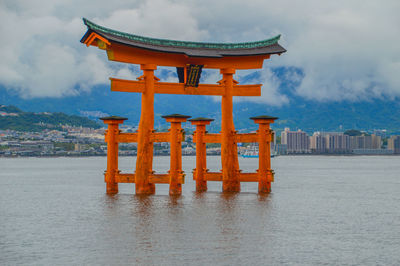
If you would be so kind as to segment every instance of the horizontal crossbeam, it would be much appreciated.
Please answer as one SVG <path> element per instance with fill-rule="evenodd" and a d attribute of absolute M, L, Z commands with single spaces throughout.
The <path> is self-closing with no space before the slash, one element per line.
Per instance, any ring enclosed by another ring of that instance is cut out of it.
<path fill-rule="evenodd" d="M 258 142 L 258 134 L 256 133 L 247 133 L 243 134 L 237 134 L 235 135 L 237 144 L 238 143 L 243 143 Z M 221 143 L 221 134 L 217 133 L 214 133 L 210 134 L 208 133 L 204 135 L 203 138 L 204 143 Z M 196 142 L 196 133 L 197 135 L 196 131 L 195 134 L 193 138 L 193 141 Z"/>
<path fill-rule="evenodd" d="M 152 174 L 149 178 L 149 183 L 160 184 L 169 184 L 170 182 L 170 174 Z M 115 176 L 115 182 L 118 183 L 135 183 L 135 174 L 121 173 L 117 173 Z M 178 179 L 178 183 L 184 184 L 185 182 L 185 173 L 180 173 Z"/>
<path fill-rule="evenodd" d="M 117 135 L 117 142 L 120 143 L 133 143 L 138 142 L 138 133 L 120 133 L 118 134 Z M 150 134 L 150 142 L 170 142 L 170 132 L 155 132 Z M 179 135 L 179 141 L 183 141 L 184 139 L 183 133 Z"/>
<path fill-rule="evenodd" d="M 155 93 L 166 94 L 198 95 L 219 95 L 221 96 L 225 94 L 225 88 L 223 85 L 213 84 L 201 84 L 197 87 L 185 87 L 185 84 L 181 83 L 159 82 L 155 82 Z M 125 80 L 123 79 L 110 78 L 111 82 L 111 91 L 130 92 L 143 93 L 144 91 L 145 85 L 144 81 Z M 261 84 L 256 84 L 252 85 L 233 85 L 233 96 L 261 96 Z"/>
<path fill-rule="evenodd" d="M 239 143 L 245 143 L 254 142 L 258 142 L 258 134 L 256 133 L 245 133 L 243 134 L 236 134 L 236 142 Z"/>
<path fill-rule="evenodd" d="M 126 143 L 137 142 L 138 137 L 138 133 L 121 133 L 117 134 L 117 142 L 122 143 Z"/>
<path fill-rule="evenodd" d="M 239 173 L 239 182 L 258 182 L 259 180 L 259 174 L 257 173 Z M 205 172 L 204 175 L 204 180 L 209 181 L 223 181 L 223 176 L 222 172 Z M 195 169 L 194 172 L 195 174 Z"/>

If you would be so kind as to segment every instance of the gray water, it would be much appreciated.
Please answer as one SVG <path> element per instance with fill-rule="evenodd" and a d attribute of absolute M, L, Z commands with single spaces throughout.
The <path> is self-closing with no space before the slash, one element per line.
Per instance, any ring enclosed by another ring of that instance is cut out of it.
<path fill-rule="evenodd" d="M 242 183 L 242 192 L 238 194 L 222 194 L 220 182 L 209 182 L 209 192 L 197 194 L 190 170 L 195 166 L 195 157 L 183 157 L 183 165 L 187 175 L 182 196 L 175 198 L 168 196 L 168 185 L 157 185 L 156 196 L 134 196 L 134 184 L 120 184 L 120 194 L 113 196 L 106 196 L 103 173 L 106 161 L 106 157 L 88 158 L 0 158 L 0 265 L 273 265 L 400 265 L 400 157 L 380 156 L 341 157 L 325 156 L 281 156 L 271 160 L 276 173 L 271 195 L 265 196 L 257 195 L 257 183 Z M 164 172 L 168 169 L 169 157 L 155 157 L 155 171 Z M 136 158 L 120 158 L 120 170 L 131 172 Z M 257 169 L 257 159 L 240 159 L 241 168 L 246 171 Z M 213 171 L 220 170 L 218 157 L 208 157 L 208 168 Z"/>

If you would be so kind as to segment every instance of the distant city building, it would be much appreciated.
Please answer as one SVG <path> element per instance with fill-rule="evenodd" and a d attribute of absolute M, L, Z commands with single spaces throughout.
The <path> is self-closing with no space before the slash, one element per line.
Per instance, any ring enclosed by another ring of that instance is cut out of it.
<path fill-rule="evenodd" d="M 309 139 L 308 135 L 304 132 L 300 130 L 296 131 L 290 131 L 290 129 L 289 128 L 285 128 L 285 130 L 281 132 L 281 144 L 283 144 L 287 145 L 287 153 L 308 153 L 310 152 L 309 145 Z"/>
<path fill-rule="evenodd" d="M 319 132 L 314 132 L 312 137 L 311 135 L 310 138 L 310 148 L 311 152 L 316 153 L 325 153 L 327 152 L 326 139 L 325 135 L 323 133 Z"/>
<path fill-rule="evenodd" d="M 394 150 L 392 151 L 396 154 L 400 154 L 400 136 L 392 136 L 388 139 L 388 143 L 387 148 L 389 150 Z"/>
<path fill-rule="evenodd" d="M 345 135 L 341 132 L 314 132 L 313 136 L 310 137 L 310 148 L 313 153 L 350 153 L 350 140 L 348 135 Z"/>
<path fill-rule="evenodd" d="M 340 132 L 329 132 L 331 133 L 327 133 L 326 137 L 327 145 L 328 152 L 333 153 L 349 153 L 350 151 L 350 136 L 344 134 Z"/>
<path fill-rule="evenodd" d="M 380 136 L 377 136 L 373 134 L 369 136 L 351 136 L 350 139 L 350 147 L 352 150 L 359 149 L 381 149 L 382 141 Z"/>

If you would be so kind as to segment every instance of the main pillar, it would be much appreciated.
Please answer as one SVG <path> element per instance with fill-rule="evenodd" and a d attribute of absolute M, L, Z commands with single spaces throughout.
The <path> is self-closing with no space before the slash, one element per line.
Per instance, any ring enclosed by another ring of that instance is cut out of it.
<path fill-rule="evenodd" d="M 143 72 L 145 86 L 144 91 L 142 94 L 141 115 L 138 132 L 138 138 L 137 159 L 136 163 L 135 186 L 136 194 L 155 194 L 155 184 L 149 183 L 149 178 L 152 173 L 153 153 L 153 144 L 150 139 L 150 137 L 154 129 L 154 91 L 155 93 L 154 83 L 155 79 L 154 72 L 157 68 L 157 66 L 153 64 L 142 64 L 141 69 Z"/>
<path fill-rule="evenodd" d="M 221 114 L 222 112 L 221 133 L 221 156 L 223 179 L 223 192 L 240 192 L 239 172 L 239 168 L 237 148 L 237 144 L 235 138 L 236 133 L 235 131 L 233 119 L 233 75 L 236 70 L 232 68 L 220 69 L 220 73 L 223 74 L 223 83 L 226 91 L 222 97 L 222 107 Z"/>
<path fill-rule="evenodd" d="M 106 191 L 107 194 L 114 194 L 118 193 L 118 184 L 115 177 L 118 172 L 118 145 L 117 136 L 119 133 L 119 124 L 122 124 L 127 118 L 115 116 L 106 117 L 100 118 L 104 123 L 108 125 L 108 128 L 106 132 L 105 139 L 107 143 L 107 169 L 105 173 Z"/>
<path fill-rule="evenodd" d="M 196 146 L 196 167 L 194 175 L 196 182 L 196 192 L 202 192 L 207 191 L 207 182 L 204 178 L 204 174 L 207 169 L 206 154 L 206 144 L 204 141 L 204 136 L 206 132 L 206 125 L 210 125 L 208 124 L 215 119 L 204 118 L 201 117 L 188 120 L 194 125 L 196 125 L 196 129 L 195 133 L 196 139 L 195 138 Z"/>

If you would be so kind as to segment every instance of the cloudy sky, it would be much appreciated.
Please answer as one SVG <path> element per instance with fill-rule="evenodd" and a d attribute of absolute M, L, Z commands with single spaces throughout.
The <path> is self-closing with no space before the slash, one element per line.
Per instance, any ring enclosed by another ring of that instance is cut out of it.
<path fill-rule="evenodd" d="M 14 90 L 26 97 L 61 97 L 78 94 L 100 84 L 109 84 L 108 76 L 131 78 L 137 77 L 136 69 L 107 61 L 104 51 L 82 45 L 79 41 L 86 29 L 82 21 L 82 16 L 104 26 L 145 36 L 183 40 L 223 42 L 259 41 L 282 33 L 281 44 L 289 51 L 280 57 L 274 56 L 265 62 L 262 74 L 263 94 L 268 104 L 284 104 L 289 100 L 277 90 L 280 82 L 270 69 L 282 66 L 299 68 L 304 72 L 304 78 L 289 72 L 289 78 L 302 81 L 296 92 L 303 97 L 320 101 L 339 101 L 344 100 L 361 101 L 373 98 L 384 98 L 393 99 L 400 96 L 400 0 L 338 0 L 334 1 L 320 0 L 282 0 L 278 1 L 262 0 L 204 0 L 200 1 L 190 0 L 112 0 L 0 0 L 0 34 L 1 38 L 0 61 L 0 89 Z"/>

